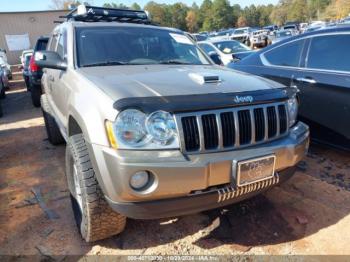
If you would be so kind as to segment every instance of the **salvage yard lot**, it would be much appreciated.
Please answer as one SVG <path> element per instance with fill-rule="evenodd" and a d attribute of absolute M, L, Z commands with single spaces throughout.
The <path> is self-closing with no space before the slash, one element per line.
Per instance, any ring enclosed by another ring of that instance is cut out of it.
<path fill-rule="evenodd" d="M 40 109 L 32 108 L 30 94 L 25 91 L 23 82 L 11 83 L 11 89 L 3 103 L 5 116 L 0 121 L 0 255 L 23 255 L 34 254 L 42 256 L 98 254 L 141 254 L 145 255 L 172 254 L 221 254 L 350 254 L 350 154 L 314 145 L 305 159 L 299 166 L 297 174 L 287 183 L 253 199 L 226 208 L 178 218 L 146 221 L 128 220 L 127 229 L 119 236 L 92 244 L 85 243 L 78 234 L 71 209 L 69 196 L 64 175 L 64 156 L 65 146 L 54 147 L 48 143 Z M 32 191 L 40 192 L 43 197 L 40 206 Z M 51 217 L 44 213 L 45 205 L 51 212 Z"/>

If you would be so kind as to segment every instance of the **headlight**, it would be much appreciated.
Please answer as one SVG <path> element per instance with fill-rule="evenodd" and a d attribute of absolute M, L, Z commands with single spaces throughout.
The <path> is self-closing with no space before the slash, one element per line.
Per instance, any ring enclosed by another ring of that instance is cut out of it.
<path fill-rule="evenodd" d="M 150 149 L 179 149 L 179 142 L 174 117 L 170 113 L 162 111 L 157 111 L 148 115 L 147 115 L 140 111 L 135 109 L 128 109 L 121 112 L 114 123 L 107 121 L 106 126 L 109 139 L 112 147 L 120 149 L 131 149 L 135 148 Z"/>
<path fill-rule="evenodd" d="M 118 143 L 124 144 L 135 147 L 142 146 L 146 139 L 147 135 L 146 131 L 145 126 L 146 115 L 140 111 L 132 109 L 133 110 L 126 110 L 120 113 L 116 121 L 114 126 L 114 130 L 117 142 Z"/>
<path fill-rule="evenodd" d="M 289 121 L 289 127 L 293 126 L 296 122 L 297 121 L 298 109 L 298 101 L 296 97 L 294 95 L 294 97 L 288 100 L 288 106 L 287 104 L 288 109 Z"/>
<path fill-rule="evenodd" d="M 158 111 L 153 113 L 147 118 L 146 124 L 146 128 L 150 136 L 152 136 L 153 140 L 162 144 L 165 144 L 175 137 L 176 131 L 176 127 L 175 122 L 173 117 L 170 113 L 162 111 Z"/>

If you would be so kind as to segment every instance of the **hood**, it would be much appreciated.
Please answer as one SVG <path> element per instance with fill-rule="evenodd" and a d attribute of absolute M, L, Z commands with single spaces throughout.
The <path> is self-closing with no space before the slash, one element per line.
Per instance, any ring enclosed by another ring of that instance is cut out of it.
<path fill-rule="evenodd" d="M 256 52 L 257 51 L 252 51 L 254 50 L 250 51 L 235 53 L 233 54 L 233 58 L 236 59 L 241 60 L 246 57 Z"/>
<path fill-rule="evenodd" d="M 218 66 L 180 66 L 148 65 L 146 66 L 135 65 L 131 66 L 113 66 L 99 67 L 79 68 L 80 73 L 109 96 L 116 101 L 123 98 L 140 97 L 191 95 L 223 93 L 245 92 L 268 89 L 280 88 L 284 87 L 272 81 Z"/>

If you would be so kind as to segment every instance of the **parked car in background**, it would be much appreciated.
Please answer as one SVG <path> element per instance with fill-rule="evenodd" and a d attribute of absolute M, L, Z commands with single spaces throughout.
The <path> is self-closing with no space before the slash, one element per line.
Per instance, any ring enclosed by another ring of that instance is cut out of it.
<path fill-rule="evenodd" d="M 272 39 L 271 44 L 274 44 L 287 39 L 298 34 L 297 33 L 295 30 L 280 30 L 282 31 L 278 31 L 275 33 L 275 37 Z"/>
<path fill-rule="evenodd" d="M 5 90 L 8 89 L 9 85 L 9 82 L 8 77 L 3 68 L 0 68 L 0 83 L 2 88 L 0 92 L 0 98 L 5 98 L 6 94 L 5 95 Z"/>
<path fill-rule="evenodd" d="M 215 53 L 219 55 L 221 60 L 224 65 L 226 65 L 232 62 L 242 59 L 247 56 L 251 54 L 253 51 L 249 47 L 240 42 L 233 40 L 209 40 L 211 41 L 207 41 L 199 42 L 198 44 L 202 49 L 205 53 L 211 56 Z"/>
<path fill-rule="evenodd" d="M 277 31 L 279 28 L 277 25 L 271 25 L 263 27 L 263 29 L 268 30 L 271 32 Z"/>
<path fill-rule="evenodd" d="M 342 22 L 344 24 L 350 24 L 350 17 L 343 19 Z"/>
<path fill-rule="evenodd" d="M 300 30 L 300 22 L 294 21 L 289 21 L 287 22 L 286 22 L 282 28 L 284 30 L 295 30 L 299 32 Z"/>
<path fill-rule="evenodd" d="M 230 40 L 234 32 L 233 28 L 228 30 L 224 30 L 217 32 L 216 33 L 211 35 L 209 39 L 212 40 Z"/>
<path fill-rule="evenodd" d="M 30 62 L 32 55 L 31 53 L 27 53 L 25 56 L 25 59 L 24 64 L 22 69 L 23 79 L 24 79 L 27 90 L 30 91 L 30 72 L 29 68 Z"/>
<path fill-rule="evenodd" d="M 0 66 L 4 71 L 8 78 L 9 79 L 11 80 L 12 78 L 12 70 L 10 64 L 8 64 L 8 62 L 2 57 L 0 57 Z"/>
<path fill-rule="evenodd" d="M 204 41 L 208 39 L 208 36 L 203 34 L 191 34 L 191 37 L 197 42 Z"/>
<path fill-rule="evenodd" d="M 33 50 L 31 48 L 30 50 L 26 50 L 22 51 L 22 53 L 20 57 L 21 64 L 23 67 L 26 60 L 26 56 L 28 55 L 32 55 L 33 54 Z"/>
<path fill-rule="evenodd" d="M 229 67 L 242 71 L 262 76 L 281 83 L 287 86 L 296 86 L 300 91 L 300 107 L 299 112 L 300 118 L 304 120 L 310 125 L 312 136 L 314 140 L 333 145 L 343 148 L 350 149 L 350 56 L 349 48 L 350 38 L 350 26 L 339 26 L 303 34 L 287 39 L 258 52 L 237 63 L 231 63 Z"/>
<path fill-rule="evenodd" d="M 281 28 L 281 30 L 289 30 L 294 31 L 299 33 L 299 29 L 297 25 L 293 24 L 288 24 L 290 25 L 286 25 Z"/>
<path fill-rule="evenodd" d="M 34 48 L 32 58 L 31 56 L 29 67 L 29 84 L 31 93 L 31 97 L 33 105 L 36 107 L 40 107 L 40 99 L 42 92 L 41 84 L 41 80 L 43 73 L 42 68 L 39 67 L 36 63 L 34 58 L 36 53 L 36 52 L 46 50 L 48 44 L 49 38 L 50 37 L 42 36 L 37 41 Z M 58 43 L 56 42 L 52 42 L 51 45 L 52 47 L 56 45 Z"/>
<path fill-rule="evenodd" d="M 1 49 L 0 47 L 0 57 L 4 59 L 3 60 L 7 63 L 8 61 L 6 51 L 5 49 Z"/>
<path fill-rule="evenodd" d="M 253 49 L 256 47 L 262 48 L 267 46 L 269 41 L 267 40 L 269 39 L 268 36 L 270 32 L 269 30 L 263 29 L 264 30 L 259 30 L 252 32 L 251 39 L 251 43 L 250 47 Z"/>
<path fill-rule="evenodd" d="M 305 33 L 305 32 L 309 25 L 308 23 L 300 23 L 299 27 L 300 33 Z"/>
<path fill-rule="evenodd" d="M 3 115 L 3 112 L 1 99 L 4 99 L 6 95 L 5 90 L 8 86 L 8 80 L 7 76 L 4 71 L 3 68 L 0 68 L 0 117 L 4 116 Z"/>
<path fill-rule="evenodd" d="M 251 34 L 254 30 L 250 27 L 245 27 L 243 28 L 239 28 L 235 29 L 231 37 L 232 40 L 235 40 L 243 43 L 248 46 L 252 45 L 251 44 Z"/>
<path fill-rule="evenodd" d="M 0 84 L 0 118 L 3 117 L 2 100 L 1 102 L 1 98 L 2 99 L 1 95 L 2 93 L 5 94 L 5 89 L 1 83 Z"/>

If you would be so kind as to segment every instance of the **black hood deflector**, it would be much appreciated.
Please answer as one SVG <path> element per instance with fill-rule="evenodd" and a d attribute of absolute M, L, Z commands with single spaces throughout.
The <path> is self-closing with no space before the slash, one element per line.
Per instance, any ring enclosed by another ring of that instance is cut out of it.
<path fill-rule="evenodd" d="M 296 90 L 293 88 L 284 88 L 278 89 L 259 90 L 251 92 L 219 93 L 208 94 L 190 95 L 163 96 L 143 97 L 124 98 L 114 102 L 114 108 L 119 111 L 127 109 L 137 109 L 142 111 L 145 113 L 150 113 L 155 111 L 162 110 L 173 113 L 196 111 L 218 109 L 234 107 L 251 105 L 284 101 L 296 94 Z M 242 97 L 251 96 L 254 100 L 251 102 L 235 102 L 237 96 Z"/>

